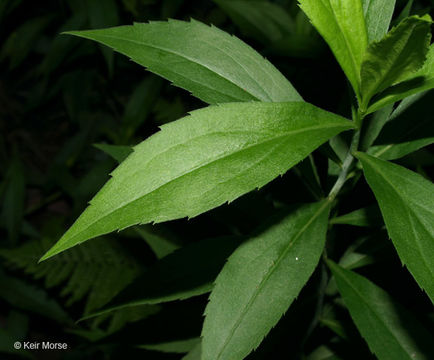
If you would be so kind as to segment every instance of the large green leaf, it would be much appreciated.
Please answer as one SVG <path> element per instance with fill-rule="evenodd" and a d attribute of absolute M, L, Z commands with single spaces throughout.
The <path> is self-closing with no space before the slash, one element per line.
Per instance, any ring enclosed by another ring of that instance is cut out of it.
<path fill-rule="evenodd" d="M 374 95 L 399 82 L 405 79 L 424 65 L 429 48 L 431 36 L 430 30 L 431 22 L 431 18 L 427 15 L 423 17 L 413 16 L 405 19 L 396 27 L 391 30 L 382 40 L 370 44 L 365 54 L 361 68 L 361 84 L 362 108 L 366 110 L 370 100 Z"/>
<path fill-rule="evenodd" d="M 383 290 L 359 274 L 343 268 L 330 261 L 329 266 L 335 278 L 340 293 L 355 323 L 361 334 L 366 340 L 372 352 L 376 354 L 380 360 L 398 360 L 431 359 L 434 354 L 432 346 L 433 339 L 429 333 L 416 319 L 397 303 Z"/>
<path fill-rule="evenodd" d="M 175 85 L 190 91 L 193 95 L 208 103 L 215 103 L 256 100 L 275 102 L 284 101 L 302 101 L 301 97 L 283 75 L 269 62 L 242 41 L 218 29 L 193 20 L 189 22 L 170 20 L 166 22 L 135 23 L 131 26 L 123 26 L 99 30 L 79 31 L 67 32 L 70 34 L 97 41 L 129 57 L 134 61 L 151 71 L 173 82 Z"/>
<path fill-rule="evenodd" d="M 395 6 L 395 0 L 362 0 L 365 18 L 368 37 L 369 42 L 376 41 L 380 40 L 388 31 L 389 27 L 393 14 Z"/>
<path fill-rule="evenodd" d="M 362 153 L 357 153 L 357 157 L 361 160 L 366 178 L 377 199 L 389 234 L 400 257 L 421 287 L 426 291 L 433 302 L 434 299 L 434 185 L 420 175 L 395 164 L 384 161 Z"/>
<path fill-rule="evenodd" d="M 304 206 L 277 221 L 257 236 L 242 244 L 231 256 L 217 279 L 205 312 L 206 316 L 202 333 L 202 360 L 220 359 L 225 360 L 237 360 L 242 359 L 255 349 L 288 308 L 308 280 L 317 265 L 324 246 L 330 205 L 328 200 Z"/>
<path fill-rule="evenodd" d="M 266 184 L 292 167 L 328 139 L 340 132 L 354 127 L 350 121 L 304 102 L 283 103 L 234 103 L 210 107 L 192 112 L 189 116 L 161 127 L 161 131 L 135 147 L 133 153 L 112 173 L 113 177 L 92 200 L 90 205 L 75 223 L 59 241 L 43 258 L 47 258 L 59 252 L 99 235 L 140 223 L 159 222 L 186 217 L 194 217 Z"/>
<path fill-rule="evenodd" d="M 368 42 L 366 27 L 361 0 L 348 0 L 344 1 L 336 0 L 299 0 L 302 9 L 310 19 L 313 24 L 326 41 L 330 47 L 356 93 L 359 94 L 360 70 L 363 56 L 365 52 Z"/>
<path fill-rule="evenodd" d="M 434 88 L 434 44 L 430 46 L 427 56 L 427 58 L 421 69 L 412 74 L 401 82 L 391 87 L 383 92 L 377 97 L 374 98 L 372 103 L 368 109 L 368 113 L 374 112 L 383 107 L 410 96 L 414 94 Z"/>

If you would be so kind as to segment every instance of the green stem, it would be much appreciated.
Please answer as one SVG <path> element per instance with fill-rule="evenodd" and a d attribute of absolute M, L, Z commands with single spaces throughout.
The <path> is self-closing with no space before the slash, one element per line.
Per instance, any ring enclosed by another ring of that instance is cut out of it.
<path fill-rule="evenodd" d="M 357 127 L 357 129 L 354 133 L 349 150 L 343 163 L 341 171 L 334 185 L 329 193 L 328 198 L 331 201 L 333 201 L 345 183 L 349 172 L 353 163 L 354 159 L 353 153 L 358 149 L 360 137 L 360 130 L 364 116 L 364 114 L 359 111 L 354 111 L 353 116 L 353 120 Z"/>

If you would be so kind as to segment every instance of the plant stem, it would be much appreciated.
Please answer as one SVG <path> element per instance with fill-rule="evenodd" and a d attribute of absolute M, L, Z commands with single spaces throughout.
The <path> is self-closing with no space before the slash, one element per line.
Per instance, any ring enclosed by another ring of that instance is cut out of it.
<path fill-rule="evenodd" d="M 360 137 L 360 130 L 364 115 L 359 111 L 355 111 L 353 114 L 353 120 L 357 127 L 357 129 L 354 133 L 351 143 L 350 147 L 347 154 L 342 166 L 342 169 L 334 185 L 329 193 L 328 198 L 331 201 L 333 201 L 345 183 L 349 172 L 353 163 L 354 159 L 353 153 L 358 149 Z"/>

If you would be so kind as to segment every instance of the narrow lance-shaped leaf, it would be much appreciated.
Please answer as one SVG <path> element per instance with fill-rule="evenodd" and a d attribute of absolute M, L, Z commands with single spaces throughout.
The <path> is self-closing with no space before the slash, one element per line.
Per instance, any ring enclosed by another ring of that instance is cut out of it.
<path fill-rule="evenodd" d="M 266 184 L 292 167 L 328 139 L 340 132 L 354 126 L 350 121 L 304 102 L 284 103 L 235 103 L 210 107 L 192 112 L 189 116 L 161 127 L 161 131 L 135 147 L 133 153 L 112 173 L 113 177 L 92 200 L 91 204 L 57 244 L 45 255 L 44 259 L 93 237 L 140 223 L 159 222 L 186 217 L 194 217 Z"/>
<path fill-rule="evenodd" d="M 427 56 L 427 58 L 421 69 L 412 74 L 399 83 L 389 88 L 374 98 L 371 105 L 369 107 L 367 113 L 371 113 L 389 104 L 393 104 L 393 103 L 420 92 L 434 88 L 434 44 L 430 46 Z"/>
<path fill-rule="evenodd" d="M 357 273 L 347 270 L 328 260 L 329 266 L 335 278 L 339 290 L 354 322 L 361 334 L 366 340 L 371 351 L 377 355 L 380 360 L 400 360 L 431 359 L 434 355 L 432 344 L 434 340 L 427 330 L 409 313 L 399 304 L 394 301 L 385 291 Z"/>
<path fill-rule="evenodd" d="M 348 0 L 344 1 L 336 0 L 299 0 L 300 6 L 329 45 L 341 67 L 352 85 L 355 93 L 359 95 L 360 71 L 363 56 L 365 52 L 368 42 L 366 27 L 361 0 Z"/>
<path fill-rule="evenodd" d="M 195 96 L 210 104 L 227 102 L 256 100 L 273 102 L 288 101 L 302 101 L 301 97 L 286 78 L 268 61 L 246 44 L 237 38 L 226 33 L 213 26 L 208 26 L 197 21 L 186 22 L 175 20 L 170 20 L 166 22 L 135 23 L 131 26 L 123 26 L 98 30 L 79 31 L 67 32 L 70 34 L 97 41 L 129 57 L 134 61 L 151 71 L 171 81 L 176 85 L 189 91 Z"/>
<path fill-rule="evenodd" d="M 365 18 L 368 37 L 369 42 L 376 41 L 380 40 L 388 31 L 389 27 L 393 14 L 395 6 L 395 0 L 362 0 Z"/>
<path fill-rule="evenodd" d="M 430 30 L 431 18 L 427 15 L 423 17 L 413 16 L 405 19 L 396 27 L 391 30 L 382 40 L 370 44 L 365 54 L 361 68 L 361 84 L 362 108 L 366 110 L 370 100 L 375 94 L 379 93 L 392 85 L 400 82 L 419 69 L 424 64 L 429 48 L 431 36 Z"/>
<path fill-rule="evenodd" d="M 434 191 L 434 185 L 428 180 L 417 174 L 398 165 L 381 160 L 362 153 L 357 153 L 357 157 L 361 160 L 365 176 L 377 199 L 390 237 L 402 261 L 408 268 L 422 289 L 426 291 L 429 297 L 434 301 Z"/>
<path fill-rule="evenodd" d="M 242 244 L 231 256 L 217 279 L 205 312 L 206 316 L 202 333 L 202 360 L 237 360 L 242 359 L 255 349 L 288 308 L 308 280 L 317 265 L 324 246 L 330 205 L 328 201 L 306 205 L 275 222 L 269 227 L 252 239 Z"/>

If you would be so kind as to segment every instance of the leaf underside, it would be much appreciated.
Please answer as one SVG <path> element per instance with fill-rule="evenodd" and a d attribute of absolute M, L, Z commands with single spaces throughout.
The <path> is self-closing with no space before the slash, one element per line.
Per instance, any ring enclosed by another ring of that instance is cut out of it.
<path fill-rule="evenodd" d="M 393 14 L 395 6 L 395 0 L 362 0 L 365 18 L 368 37 L 369 42 L 376 41 L 380 40 L 388 31 L 389 27 Z"/>

